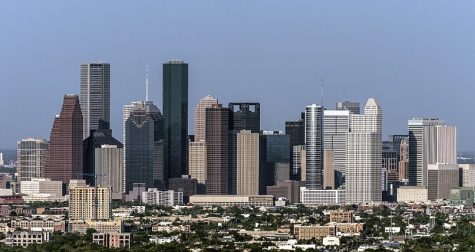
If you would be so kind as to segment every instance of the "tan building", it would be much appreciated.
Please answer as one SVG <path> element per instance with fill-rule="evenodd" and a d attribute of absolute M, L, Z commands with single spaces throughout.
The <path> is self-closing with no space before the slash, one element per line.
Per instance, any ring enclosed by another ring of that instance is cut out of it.
<path fill-rule="evenodd" d="M 64 232 L 67 230 L 66 227 L 66 223 L 64 220 L 46 219 L 47 220 L 41 219 L 30 219 L 32 218 L 24 219 L 17 219 L 19 218 L 11 220 L 11 228 L 15 229 L 34 230 L 36 231 L 40 229 L 45 232 Z"/>
<path fill-rule="evenodd" d="M 274 197 L 271 195 L 194 195 L 190 197 L 190 204 L 194 205 L 205 206 L 220 206 L 224 207 L 233 206 L 274 206 Z"/>
<path fill-rule="evenodd" d="M 400 146 L 400 159 L 398 164 L 399 180 L 400 181 L 404 183 L 408 183 L 409 181 L 409 170 L 408 172 L 409 166 L 409 141 L 406 137 L 401 141 Z"/>
<path fill-rule="evenodd" d="M 459 164 L 461 177 L 461 186 L 464 187 L 475 187 L 475 164 Z"/>
<path fill-rule="evenodd" d="M 69 224 L 69 228 L 72 232 L 85 233 L 86 233 L 87 229 L 94 229 L 99 233 L 118 233 L 122 232 L 123 228 L 123 223 L 121 220 L 107 221 L 82 221 L 78 220 L 76 221 L 70 221 Z"/>
<path fill-rule="evenodd" d="M 334 150 L 325 149 L 324 152 L 324 165 L 323 170 L 324 168 L 323 175 L 323 181 L 324 183 L 323 188 L 326 189 L 335 189 L 335 179 L 334 158 L 335 154 Z"/>
<path fill-rule="evenodd" d="M 195 116 L 194 120 L 195 132 L 195 141 L 197 142 L 206 140 L 206 110 L 207 108 L 211 108 L 215 105 L 218 105 L 218 99 L 212 97 L 212 96 L 208 95 L 200 100 L 195 109 Z"/>
<path fill-rule="evenodd" d="M 424 202 L 428 201 L 428 189 L 423 187 L 409 186 L 402 186 L 397 189 L 397 201 L 402 203 L 417 202 Z"/>
<path fill-rule="evenodd" d="M 428 193 L 428 200 L 444 199 L 448 199 L 450 195 L 452 189 L 459 188 L 459 165 L 455 164 L 428 164 L 428 174 L 427 179 L 428 187 L 427 185 Z"/>
<path fill-rule="evenodd" d="M 110 248 L 130 248 L 131 242 L 131 234 L 129 233 L 94 233 L 93 236 L 93 243 Z"/>
<path fill-rule="evenodd" d="M 243 130 L 237 134 L 237 178 L 236 189 L 238 195 L 259 195 L 259 134 L 247 130 Z"/>
<path fill-rule="evenodd" d="M 112 214 L 111 205 L 111 189 L 107 187 L 93 187 L 85 185 L 84 180 L 80 181 L 76 181 L 72 180 L 70 184 L 69 191 L 69 220 L 107 220 L 111 219 Z M 97 200 L 97 206 L 95 205 Z"/>
<path fill-rule="evenodd" d="M 330 224 L 323 226 L 316 225 L 310 226 L 294 225 L 294 234 L 297 240 L 302 240 L 321 239 L 328 236 L 335 236 L 338 234 L 344 234 L 347 236 L 356 236 L 361 234 L 364 230 L 364 223 L 336 223 L 334 224 L 330 223 Z"/>
<path fill-rule="evenodd" d="M 206 185 L 207 177 L 207 155 L 206 142 L 204 141 L 189 142 L 189 174 L 192 178 L 197 179 L 198 184 Z"/>
<path fill-rule="evenodd" d="M 330 211 L 330 222 L 341 223 L 352 223 L 353 221 L 353 212 L 351 211 L 347 211 L 339 210 L 337 211 Z"/>

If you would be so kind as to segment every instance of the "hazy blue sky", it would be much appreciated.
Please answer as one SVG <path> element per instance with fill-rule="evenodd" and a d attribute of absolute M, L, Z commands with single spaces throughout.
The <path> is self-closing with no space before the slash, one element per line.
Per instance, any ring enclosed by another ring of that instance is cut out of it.
<path fill-rule="evenodd" d="M 412 117 L 437 116 L 458 127 L 459 150 L 475 150 L 474 84 L 475 78 L 475 1 L 379 1 L 187 1 L 0 1 L 0 148 L 14 148 L 19 139 L 27 137 L 49 138 L 54 115 L 59 113 L 64 93 L 79 93 L 79 63 L 100 60 L 111 63 L 111 108 L 113 133 L 116 138 L 122 139 L 121 117 L 123 104 L 145 97 L 144 85 L 145 65 L 150 65 L 150 96 L 161 109 L 162 63 L 169 58 L 180 58 L 189 63 L 190 132 L 193 126 L 193 108 L 200 98 L 208 94 L 208 90 L 224 104 L 233 101 L 261 101 L 262 129 L 283 129 L 284 120 L 296 119 L 307 104 L 320 103 L 320 80 L 323 75 L 325 82 L 325 106 L 332 108 L 337 100 L 357 100 L 364 104 L 368 97 L 377 97 L 383 107 L 384 135 L 407 133 L 407 120 Z"/>

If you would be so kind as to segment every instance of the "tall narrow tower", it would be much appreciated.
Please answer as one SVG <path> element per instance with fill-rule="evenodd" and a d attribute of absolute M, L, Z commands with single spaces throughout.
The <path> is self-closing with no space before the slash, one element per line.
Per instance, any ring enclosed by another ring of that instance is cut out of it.
<path fill-rule="evenodd" d="M 164 163 L 168 178 L 180 178 L 183 174 L 187 174 L 188 128 L 188 64 L 178 60 L 170 60 L 163 64 L 163 103 L 164 125 Z"/>
<path fill-rule="evenodd" d="M 306 131 L 305 129 L 306 161 L 306 185 L 307 189 L 314 190 L 318 190 L 323 188 L 323 149 L 324 151 L 323 142 L 323 107 L 314 104 L 306 107 L 305 116 L 305 123 Z"/>
<path fill-rule="evenodd" d="M 106 63 L 87 63 L 85 64 L 81 64 L 80 69 L 80 104 L 83 117 L 83 139 L 89 137 L 91 130 L 102 129 L 110 129 L 110 64 Z"/>
<path fill-rule="evenodd" d="M 353 114 L 350 115 L 350 132 L 348 133 L 346 163 L 346 191 L 347 203 L 378 202 L 382 200 L 382 111 L 380 106 L 374 98 L 368 99 L 363 115 Z"/>

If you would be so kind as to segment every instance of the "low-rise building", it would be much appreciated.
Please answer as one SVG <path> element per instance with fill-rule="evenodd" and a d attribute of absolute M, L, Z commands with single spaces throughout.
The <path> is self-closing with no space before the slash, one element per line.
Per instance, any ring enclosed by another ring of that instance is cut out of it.
<path fill-rule="evenodd" d="M 151 205 L 168 206 L 182 205 L 183 203 L 183 192 L 178 192 L 171 190 L 165 191 L 161 191 L 155 188 L 150 188 L 146 191 L 142 193 L 142 203 Z"/>
<path fill-rule="evenodd" d="M 19 218 L 11 220 L 11 227 L 14 229 L 22 229 L 32 231 L 55 232 L 55 231 L 64 232 L 67 230 L 66 227 L 66 223 L 64 220 L 56 219 L 50 219 L 30 218 L 18 219 Z"/>
<path fill-rule="evenodd" d="M 49 242 L 50 234 L 49 232 L 27 231 L 14 231 L 13 233 L 9 234 L 8 234 L 6 239 L 5 244 L 9 246 L 16 246 L 29 247 L 27 246 L 37 243 L 35 244 L 40 244 L 44 242 Z"/>
<path fill-rule="evenodd" d="M 316 225 L 305 226 L 299 225 L 294 225 L 294 233 L 295 237 L 299 240 L 310 240 L 313 238 L 318 239 L 322 239 L 328 236 L 357 236 L 361 234 L 364 230 L 364 223 L 330 223 L 324 226 Z"/>
<path fill-rule="evenodd" d="M 346 200 L 346 194 L 344 190 L 311 190 L 301 186 L 300 191 L 300 199 L 302 204 L 307 205 L 336 205 L 345 204 Z"/>
<path fill-rule="evenodd" d="M 265 206 L 269 207 L 274 205 L 274 197 L 271 195 L 194 195 L 190 197 L 190 204 L 202 206 L 221 206 L 225 207 L 230 206 Z"/>
<path fill-rule="evenodd" d="M 329 217 L 330 221 L 330 222 L 341 223 L 352 223 L 353 221 L 353 211 L 346 211 L 341 210 L 337 211 L 330 211 Z"/>
<path fill-rule="evenodd" d="M 129 233 L 94 233 L 93 236 L 93 243 L 95 243 L 102 246 L 110 248 L 130 248 L 131 244 L 131 234 Z"/>
<path fill-rule="evenodd" d="M 424 202 L 428 201 L 428 189 L 423 187 L 409 186 L 402 186 L 398 188 L 397 193 L 397 201 L 402 203 L 417 202 Z"/>
<path fill-rule="evenodd" d="M 96 230 L 99 233 L 121 233 L 123 229 L 123 223 L 121 220 L 107 221 L 83 221 L 77 220 L 79 221 L 71 221 L 69 224 L 69 229 L 71 232 L 86 233 L 87 229 L 91 228 Z"/>
<path fill-rule="evenodd" d="M 473 189 L 471 188 L 458 188 L 456 189 L 452 189 L 451 192 L 449 199 L 449 204 L 452 205 L 456 205 L 473 206 L 475 194 Z"/>

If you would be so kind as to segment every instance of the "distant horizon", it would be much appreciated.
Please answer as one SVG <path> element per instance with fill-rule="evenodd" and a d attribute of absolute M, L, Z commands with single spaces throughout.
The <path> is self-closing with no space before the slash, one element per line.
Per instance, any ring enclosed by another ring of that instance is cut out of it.
<path fill-rule="evenodd" d="M 305 106 L 320 102 L 320 85 L 324 81 L 324 106 L 332 109 L 337 101 L 358 101 L 363 109 L 368 97 L 376 97 L 383 108 L 383 141 L 391 134 L 407 134 L 407 121 L 415 117 L 437 117 L 457 127 L 459 152 L 475 150 L 475 132 L 472 128 L 475 118 L 466 115 L 474 107 L 471 103 L 475 80 L 474 62 L 475 54 L 475 34 L 467 31 L 473 30 L 475 1 L 446 2 L 442 1 L 423 2 L 403 1 L 385 3 L 374 0 L 341 4 L 330 1 L 304 1 L 290 5 L 269 0 L 224 3 L 219 1 L 184 2 L 143 1 L 139 4 L 117 1 L 95 1 L 65 2 L 56 0 L 48 4 L 32 1 L 28 4 L 5 2 L 0 5 L 0 34 L 7 39 L 0 40 L 0 88 L 2 95 L 0 102 L 0 149 L 15 149 L 17 141 L 29 137 L 49 139 L 54 117 L 60 112 L 63 95 L 69 93 L 79 94 L 79 64 L 97 61 L 111 63 L 111 127 L 115 138 L 122 142 L 122 106 L 131 102 L 145 99 L 145 65 L 149 66 L 150 100 L 162 110 L 162 64 L 171 58 L 178 58 L 189 64 L 189 134 L 193 134 L 194 107 L 209 92 L 223 104 L 238 101 L 261 103 L 261 130 L 284 130 L 284 122 L 298 119 Z"/>

